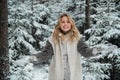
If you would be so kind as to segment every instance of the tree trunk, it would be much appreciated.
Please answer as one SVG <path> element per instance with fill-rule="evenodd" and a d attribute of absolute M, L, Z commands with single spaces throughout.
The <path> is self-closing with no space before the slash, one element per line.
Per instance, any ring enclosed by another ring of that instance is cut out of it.
<path fill-rule="evenodd" d="M 90 7 L 89 3 L 90 5 L 90 0 L 86 0 L 86 1 L 85 14 L 85 29 L 88 29 L 90 26 Z"/>
<path fill-rule="evenodd" d="M 7 26 L 8 22 L 8 15 L 7 4 L 7 0 L 0 0 L 0 80 L 9 80 L 9 62 L 8 47 L 8 43 L 7 39 L 8 35 L 8 30 Z"/>

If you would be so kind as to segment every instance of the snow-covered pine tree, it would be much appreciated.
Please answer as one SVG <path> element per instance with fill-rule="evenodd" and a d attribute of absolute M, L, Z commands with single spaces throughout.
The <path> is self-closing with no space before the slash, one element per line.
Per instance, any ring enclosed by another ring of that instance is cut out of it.
<path fill-rule="evenodd" d="M 60 13 L 65 12 L 69 13 L 74 19 L 77 26 L 83 34 L 84 29 L 83 24 L 84 26 L 84 22 L 85 14 L 84 16 L 85 6 L 85 1 L 83 0 L 68 0 L 70 1 L 64 0 L 49 0 L 44 3 L 44 4 L 37 2 L 40 0 L 36 0 L 26 1 L 25 0 L 19 1 L 13 0 L 9 0 L 9 45 L 9 49 L 11 61 L 12 66 L 11 67 L 12 78 L 16 78 L 12 80 L 15 80 L 22 77 L 22 79 L 29 80 L 39 80 L 39 79 L 43 80 L 47 80 L 48 78 L 48 67 L 46 67 L 35 69 L 32 73 L 32 64 L 28 64 L 27 60 L 28 58 L 29 57 L 24 58 L 22 53 L 22 57 L 16 57 L 19 52 L 21 53 L 22 51 L 18 42 L 22 41 L 26 41 L 32 47 L 30 51 L 29 48 L 30 48 L 28 45 L 23 52 L 27 52 L 25 56 L 30 54 L 29 51 L 37 52 L 35 50 L 39 50 L 44 44 L 48 36 L 53 29 L 57 21 L 58 17 Z M 108 34 L 105 36 L 104 32 L 107 33 L 108 29 L 102 26 L 101 26 L 104 22 L 106 25 L 106 16 L 104 20 L 103 18 L 105 17 L 101 17 L 100 13 L 102 12 L 106 14 L 108 14 L 104 11 L 99 11 L 100 4 L 99 3 L 105 0 L 100 0 L 100 2 L 96 0 L 93 0 L 94 2 L 97 1 L 94 6 L 93 9 L 95 9 L 94 12 L 91 17 L 92 24 L 90 29 L 86 31 L 86 35 L 87 34 L 91 36 L 87 42 L 91 46 L 98 45 L 94 47 L 100 46 L 105 48 L 106 49 L 107 47 L 107 50 L 103 50 L 101 55 L 88 59 L 83 58 L 83 72 L 84 80 L 97 80 L 109 80 L 111 74 L 109 70 L 111 70 L 111 72 L 113 72 L 119 68 L 119 56 L 118 58 L 119 52 L 120 52 L 118 47 L 116 50 L 116 46 L 112 45 L 110 45 L 111 41 L 109 41 L 109 37 L 110 38 Z M 117 20 L 114 24 L 117 25 L 117 29 L 119 29 L 119 19 L 120 15 L 118 14 Z M 116 61 L 115 66 L 116 69 L 111 68 L 113 67 L 111 63 L 111 62 Z M 117 9 L 119 13 L 119 7 L 117 2 L 116 11 Z M 113 46 L 109 48 L 110 49 L 114 51 L 108 50 L 108 46 Z M 117 58 L 115 57 L 114 59 L 112 58 L 116 53 Z M 13 34 L 17 35 L 17 36 L 16 38 Z M 23 35 L 27 35 L 25 37 L 21 36 Z M 17 50 L 15 46 L 17 43 Z M 91 7 L 93 4 L 95 3 L 91 3 Z M 19 38 L 18 34 L 21 34 Z M 41 42 L 38 41 L 40 38 Z M 101 35 L 104 34 L 104 37 Z M 20 40 L 17 40 L 18 37 Z M 105 62 L 105 61 L 109 61 L 110 62 Z M 50 16 L 46 16 L 46 14 L 48 15 Z M 21 39 L 20 37 L 24 37 Z M 63 3 L 68 2 L 65 4 Z M 40 46 L 39 44 L 41 44 L 41 47 Z M 23 7 L 22 8 L 22 9 L 19 8 Z M 105 10 L 104 6 L 102 9 L 104 8 Z M 112 11 L 108 12 L 111 13 L 111 12 Z M 112 23 L 111 26 L 113 26 Z M 41 31 L 44 30 L 43 32 Z M 105 55 L 110 55 L 108 56 Z"/>
<path fill-rule="evenodd" d="M 39 50 L 44 46 L 47 39 L 51 32 L 51 30 L 49 26 L 48 27 L 49 10 L 45 5 L 41 4 L 36 4 L 38 3 L 32 0 L 30 2 L 29 0 L 23 1 L 9 0 L 8 4 L 9 12 L 9 38 L 8 36 L 9 44 L 10 61 L 11 69 L 10 67 L 11 73 L 11 79 L 14 80 L 32 80 L 31 76 L 32 74 L 30 73 L 32 65 L 31 64 L 30 70 L 28 67 L 26 70 L 27 65 L 29 65 L 28 61 L 26 60 L 22 62 L 21 62 L 24 58 L 25 57 L 31 54 L 33 54 Z M 26 59 L 28 59 L 27 57 Z"/>
<path fill-rule="evenodd" d="M 119 49 L 120 45 L 119 43 L 120 41 L 120 20 L 119 13 L 120 11 L 116 9 L 117 5 L 115 5 L 115 2 L 111 0 L 107 1 L 109 0 L 101 0 L 94 3 L 93 4 L 95 5 L 91 7 L 94 9 L 95 14 L 92 14 L 91 17 L 92 25 L 91 23 L 91 28 L 87 30 L 86 31 L 85 33 L 91 37 L 88 40 L 89 43 L 88 44 L 93 46 L 96 45 L 96 47 L 100 47 L 104 50 L 101 51 L 101 55 L 98 56 L 93 59 L 89 60 L 91 61 L 91 60 L 99 62 L 99 64 L 97 68 L 96 66 L 93 70 L 98 68 L 100 70 L 105 74 L 108 75 L 105 77 L 104 75 L 104 77 L 100 74 L 98 75 L 102 77 L 99 78 L 103 80 L 116 80 L 120 79 L 118 75 L 120 74 L 120 66 L 119 68 L 120 62 L 119 58 L 120 54 L 120 47 Z M 99 65 L 103 64 L 102 65 L 102 66 Z M 91 66 L 93 69 L 92 65 Z M 108 79 L 106 78 L 108 77 Z M 97 80 L 99 80 L 98 78 Z M 106 66 L 107 65 L 109 66 Z"/>

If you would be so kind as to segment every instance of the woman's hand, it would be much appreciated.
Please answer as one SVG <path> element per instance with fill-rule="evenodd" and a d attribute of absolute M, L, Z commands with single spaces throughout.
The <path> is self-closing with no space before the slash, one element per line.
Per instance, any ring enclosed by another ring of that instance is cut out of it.
<path fill-rule="evenodd" d="M 33 62 L 37 61 L 37 58 L 35 56 L 31 56 L 29 59 L 29 62 L 33 63 Z"/>
<path fill-rule="evenodd" d="M 96 47 L 98 48 L 93 48 L 93 55 L 96 55 L 102 51 L 102 48 L 100 47 Z"/>

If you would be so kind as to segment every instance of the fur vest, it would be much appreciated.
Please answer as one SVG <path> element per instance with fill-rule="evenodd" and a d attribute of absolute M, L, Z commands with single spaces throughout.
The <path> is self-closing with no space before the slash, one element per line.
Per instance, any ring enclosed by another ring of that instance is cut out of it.
<path fill-rule="evenodd" d="M 51 59 L 50 63 L 49 72 L 49 80 L 63 80 L 64 76 L 64 72 L 62 60 L 62 54 L 61 43 L 60 43 L 56 45 L 55 45 L 53 41 L 52 37 L 51 35 L 48 39 L 47 43 L 44 49 L 44 50 L 39 53 L 34 56 L 36 56 L 38 61 L 36 61 L 40 63 L 42 62 L 46 62 L 50 59 Z M 93 56 L 93 52 L 92 54 L 93 49 L 90 48 L 85 44 L 84 39 L 82 36 L 80 39 L 75 41 L 72 43 L 71 44 L 68 40 L 67 45 L 68 61 L 70 69 L 70 80 L 83 80 L 82 77 L 82 69 L 81 62 L 80 58 L 81 60 L 81 55 L 85 57 L 88 57 Z"/>
<path fill-rule="evenodd" d="M 84 43 L 82 39 L 81 40 L 77 40 L 72 43 L 71 44 L 68 40 L 67 44 L 66 42 L 67 46 L 68 60 L 70 68 L 70 75 L 71 73 L 70 78 L 70 80 L 83 80 L 82 77 L 82 69 L 81 62 L 80 58 L 81 60 L 81 55 L 79 54 L 81 54 L 86 57 L 91 56 L 92 56 L 92 49 L 88 48 L 86 44 Z M 53 50 L 53 55 L 50 66 L 49 73 L 49 80 L 63 80 L 64 78 L 64 69 L 62 59 L 63 55 L 62 57 L 62 51 L 65 51 L 63 50 L 62 50 L 61 46 L 62 44 L 61 42 L 56 45 L 55 46 L 52 39 L 52 35 L 51 37 L 49 37 L 48 41 L 52 44 Z"/>

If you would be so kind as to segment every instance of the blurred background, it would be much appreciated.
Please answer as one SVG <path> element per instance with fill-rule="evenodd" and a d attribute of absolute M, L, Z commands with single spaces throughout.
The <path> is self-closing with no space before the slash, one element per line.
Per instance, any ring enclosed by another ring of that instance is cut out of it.
<path fill-rule="evenodd" d="M 82 35 L 83 34 L 85 37 L 86 43 L 91 47 L 101 47 L 101 53 L 95 57 L 87 58 L 82 57 L 83 73 L 83 80 L 120 80 L 120 27 L 120 0 L 8 0 L 8 42 L 10 69 L 10 80 L 48 80 L 49 67 L 49 63 L 43 63 L 35 65 L 34 65 L 28 61 L 30 55 L 42 50 L 44 47 L 46 43 L 46 41 L 53 31 L 56 24 L 58 18 L 61 13 L 68 13 L 75 21 L 76 25 Z"/>

